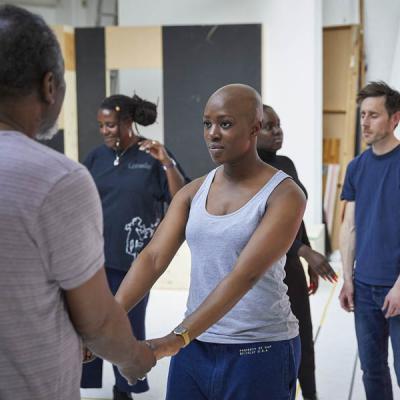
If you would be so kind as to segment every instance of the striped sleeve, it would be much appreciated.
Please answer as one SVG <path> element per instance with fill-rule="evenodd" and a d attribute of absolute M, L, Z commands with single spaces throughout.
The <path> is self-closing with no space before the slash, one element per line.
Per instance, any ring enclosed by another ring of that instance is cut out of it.
<path fill-rule="evenodd" d="M 46 197 L 41 208 L 37 223 L 39 247 L 49 280 L 56 281 L 62 289 L 67 290 L 80 286 L 92 277 L 104 265 L 103 246 L 103 232 L 101 203 L 93 181 L 88 172 L 85 168 L 81 167 L 68 173 L 54 185 Z"/>

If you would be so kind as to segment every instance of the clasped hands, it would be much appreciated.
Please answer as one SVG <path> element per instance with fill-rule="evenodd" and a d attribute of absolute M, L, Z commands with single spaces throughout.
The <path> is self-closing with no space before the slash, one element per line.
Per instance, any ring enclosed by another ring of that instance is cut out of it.
<path fill-rule="evenodd" d="M 157 361 L 165 357 L 169 357 L 175 355 L 182 348 L 184 344 L 183 339 L 170 332 L 166 336 L 149 340 L 139 341 L 139 346 L 141 347 L 145 346 L 152 351 L 154 356 Z M 88 363 L 96 359 L 96 355 L 88 348 L 85 345 L 83 348 L 83 356 L 82 363 Z M 123 368 L 119 368 L 122 375 L 125 376 L 130 384 L 132 384 L 132 381 L 130 377 L 131 374 L 126 373 Z M 136 376 L 136 379 L 142 380 L 145 378 L 141 376 Z M 140 353 L 138 356 L 140 357 Z"/>

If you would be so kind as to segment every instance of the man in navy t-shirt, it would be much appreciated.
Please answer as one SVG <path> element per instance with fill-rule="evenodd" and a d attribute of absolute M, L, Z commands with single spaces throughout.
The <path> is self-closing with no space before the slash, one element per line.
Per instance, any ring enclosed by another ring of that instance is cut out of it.
<path fill-rule="evenodd" d="M 354 311 L 356 332 L 364 385 L 368 400 L 393 400 L 393 395 L 388 360 L 388 340 L 390 335 L 394 356 L 394 366 L 399 386 L 400 386 L 400 143 L 393 133 L 400 120 L 400 93 L 392 89 L 383 82 L 371 82 L 359 92 L 357 100 L 360 107 L 360 118 L 363 137 L 370 148 L 350 162 L 348 166 L 341 198 L 346 201 L 344 217 L 340 237 L 340 248 L 343 262 L 344 284 L 339 297 L 342 307 L 347 311 Z"/>

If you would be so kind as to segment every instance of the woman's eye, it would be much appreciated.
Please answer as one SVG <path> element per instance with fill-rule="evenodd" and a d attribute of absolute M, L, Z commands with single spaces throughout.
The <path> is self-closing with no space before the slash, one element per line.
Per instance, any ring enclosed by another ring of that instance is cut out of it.
<path fill-rule="evenodd" d="M 209 129 L 211 128 L 211 122 L 207 121 L 203 121 L 203 124 L 204 128 Z"/>
<path fill-rule="evenodd" d="M 220 125 L 223 129 L 227 129 L 231 127 L 232 125 L 233 124 L 229 121 L 222 121 Z"/>

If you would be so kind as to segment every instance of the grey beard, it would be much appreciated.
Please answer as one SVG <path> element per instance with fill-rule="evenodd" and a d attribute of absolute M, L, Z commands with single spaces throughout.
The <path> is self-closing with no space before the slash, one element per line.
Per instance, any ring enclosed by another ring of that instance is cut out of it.
<path fill-rule="evenodd" d="M 36 139 L 41 140 L 51 140 L 57 133 L 59 129 L 58 124 L 57 122 L 44 131 L 41 131 L 36 134 Z"/>

